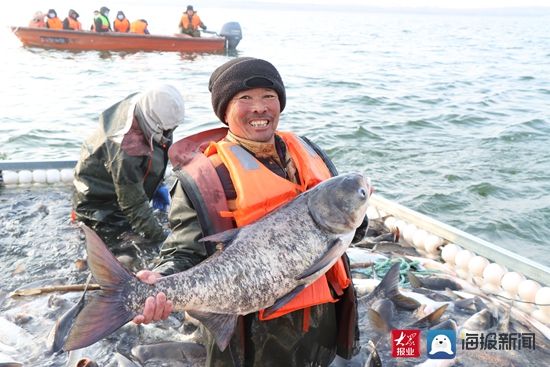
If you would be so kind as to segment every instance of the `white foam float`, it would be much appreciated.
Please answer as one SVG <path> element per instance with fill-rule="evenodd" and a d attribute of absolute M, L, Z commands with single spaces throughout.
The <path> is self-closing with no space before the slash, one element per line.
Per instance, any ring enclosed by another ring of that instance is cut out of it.
<path fill-rule="evenodd" d="M 32 171 L 32 181 L 33 183 L 44 184 L 46 183 L 46 170 L 41 169 L 37 169 L 37 170 Z"/>
<path fill-rule="evenodd" d="M 19 176 L 17 172 L 13 171 L 2 171 L 2 175 L 3 183 L 6 185 L 17 185 L 19 182 Z"/>
<path fill-rule="evenodd" d="M 536 303 L 539 310 L 545 315 L 547 320 L 550 320 L 550 287 L 543 287 L 539 288 L 535 296 L 535 303 Z"/>
<path fill-rule="evenodd" d="M 501 290 L 500 283 L 501 285 L 501 280 L 503 276 L 506 272 L 505 268 L 499 264 L 495 263 L 491 263 L 486 266 L 483 272 L 483 284 L 481 289 L 487 292 L 497 293 L 500 294 Z"/>
<path fill-rule="evenodd" d="M 391 215 L 384 220 L 384 226 L 393 233 L 395 233 L 398 227 L 396 225 L 397 219 Z"/>
<path fill-rule="evenodd" d="M 18 183 L 21 184 L 28 184 L 32 183 L 33 179 L 33 175 L 31 171 L 29 170 L 22 170 L 18 172 Z"/>
<path fill-rule="evenodd" d="M 403 238 L 407 243 L 408 245 L 412 246 L 413 244 L 413 237 L 417 230 L 417 226 L 414 224 L 410 223 L 406 225 L 402 233 L 403 234 Z"/>
<path fill-rule="evenodd" d="M 518 295 L 517 291 L 518 291 L 519 284 L 525 280 L 525 277 L 521 274 L 511 271 L 513 272 L 508 272 L 504 274 L 501 280 L 501 288 L 503 289 L 502 296 L 512 299 L 516 299 Z"/>
<path fill-rule="evenodd" d="M 48 169 L 47 170 L 41 169 L 31 170 L 9 171 L 11 170 L 2 171 L 2 178 L 4 185 L 15 185 L 19 184 L 23 185 L 28 184 L 55 184 L 61 182 L 68 183 L 72 183 L 74 176 L 74 169 Z"/>
<path fill-rule="evenodd" d="M 52 184 L 59 183 L 61 180 L 61 174 L 59 170 L 55 169 L 50 169 L 46 170 L 46 182 L 50 184 Z"/>
<path fill-rule="evenodd" d="M 430 233 L 429 232 L 424 241 L 424 247 L 427 253 L 434 255 L 438 255 L 440 250 L 440 247 L 443 245 L 444 241 L 441 237 L 435 235 Z"/>
<path fill-rule="evenodd" d="M 468 279 L 469 275 L 469 263 L 471 259 L 476 255 L 470 251 L 465 249 L 460 249 L 457 253 L 455 257 L 455 269 L 458 275 L 463 279 Z"/>
<path fill-rule="evenodd" d="M 535 301 L 536 295 L 541 286 L 538 282 L 528 279 L 521 282 L 518 286 L 518 291 L 517 289 L 518 296 L 521 302 L 518 302 L 517 306 L 523 310 L 528 312 L 533 310 Z"/>
<path fill-rule="evenodd" d="M 74 170 L 72 169 L 62 169 L 60 172 L 61 177 L 61 181 L 64 182 L 69 183 L 73 181 L 74 177 Z"/>
<path fill-rule="evenodd" d="M 474 277 L 481 277 L 483 276 L 483 272 L 488 265 L 489 265 L 489 261 L 484 257 L 479 255 L 477 255 L 472 258 L 471 258 L 469 263 L 468 266 L 469 273 Z"/>
<path fill-rule="evenodd" d="M 421 251 L 425 251 L 425 241 L 429 233 L 422 229 L 417 229 L 413 234 L 412 238 L 412 242 L 416 249 Z"/>
<path fill-rule="evenodd" d="M 457 253 L 462 249 L 461 247 L 453 243 L 449 243 L 443 247 L 441 251 L 441 256 L 444 261 L 451 266 L 454 266 Z"/>

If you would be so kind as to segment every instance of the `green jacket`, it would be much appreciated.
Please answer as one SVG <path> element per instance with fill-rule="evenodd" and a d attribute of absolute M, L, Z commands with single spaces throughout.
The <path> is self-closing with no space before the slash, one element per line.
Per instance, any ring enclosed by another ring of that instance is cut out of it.
<path fill-rule="evenodd" d="M 75 170 L 73 206 L 77 218 L 92 226 L 103 225 L 122 227 L 129 227 L 151 239 L 158 240 L 164 239 L 164 230 L 154 215 L 149 203 L 158 186 L 162 182 L 168 161 L 167 152 L 169 145 L 161 146 L 155 142 L 149 143 L 140 129 L 137 121 L 133 116 L 133 109 L 135 105 L 134 93 L 104 111 L 99 118 L 99 129 L 83 143 L 81 156 Z"/>

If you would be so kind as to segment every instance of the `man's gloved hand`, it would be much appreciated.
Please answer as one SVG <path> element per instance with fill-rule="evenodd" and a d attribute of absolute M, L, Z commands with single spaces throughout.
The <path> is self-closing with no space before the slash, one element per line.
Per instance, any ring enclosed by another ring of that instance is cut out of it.
<path fill-rule="evenodd" d="M 153 207 L 154 209 L 158 209 L 165 212 L 169 210 L 168 209 L 170 205 L 170 199 L 169 190 L 166 184 L 161 184 L 157 189 L 153 195 L 152 201 Z"/>

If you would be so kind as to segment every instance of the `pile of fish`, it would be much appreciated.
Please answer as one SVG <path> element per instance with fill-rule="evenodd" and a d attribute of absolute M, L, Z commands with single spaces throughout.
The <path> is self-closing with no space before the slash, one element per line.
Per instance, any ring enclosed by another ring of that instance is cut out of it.
<path fill-rule="evenodd" d="M 332 367 L 398 366 L 539 366 L 550 360 L 549 329 L 508 304 L 506 300 L 487 295 L 477 287 L 456 277 L 451 270 L 439 262 L 419 256 L 413 248 L 401 246 L 398 235 L 389 232 L 384 226 L 383 218 L 370 221 L 366 238 L 346 250 L 351 262 L 354 285 L 357 291 L 359 307 L 360 349 L 351 361 L 336 358 Z M 90 283 L 86 292 L 48 293 L 27 292 L 25 296 L 11 297 L 21 279 L 36 280 L 20 288 L 35 288 L 73 283 L 86 284 L 89 272 L 67 264 L 85 257 L 84 239 L 79 228 L 68 222 L 70 189 L 60 188 L 61 192 L 47 196 L 39 191 L 18 193 L 18 197 L 29 198 L 27 203 L 0 201 L 0 217 L 10 225 L 0 229 L 14 244 L 26 235 L 17 229 L 19 224 L 34 226 L 29 235 L 39 236 L 39 223 L 49 222 L 59 231 L 49 236 L 44 232 L 41 239 L 20 241 L 20 247 L 4 245 L 1 255 L 13 262 L 1 276 L 4 285 L 0 290 L 0 366 L 203 366 L 205 359 L 202 326 L 186 312 L 176 312 L 163 322 L 143 326 L 122 322 L 123 326 L 96 342 L 87 341 L 88 346 L 68 352 L 61 350 L 68 340 L 79 341 L 78 333 L 66 339 L 86 304 L 100 292 Z M 428 359 L 426 340 L 421 336 L 420 358 L 392 358 L 392 329 L 416 329 L 422 334 L 433 329 L 456 330 L 456 359 Z M 483 333 L 534 333 L 535 349 L 507 350 L 462 350 L 462 340 L 467 333 Z M 320 263 L 305 264 L 298 277 L 304 279 L 328 266 L 340 251 L 334 251 Z M 140 270 L 144 263 L 153 264 L 152 253 L 138 250 L 134 255 L 138 260 L 125 264 L 132 271 Z M 329 242 L 344 249 L 350 240 L 348 223 L 330 224 L 343 227 L 346 233 Z M 234 233 L 221 239 L 226 242 L 226 251 L 239 248 L 243 238 Z M 284 293 L 303 283 L 290 284 L 285 292 L 271 295 L 274 300 L 284 298 Z M 58 240 L 55 235 L 66 241 L 57 248 L 48 248 L 48 243 Z M 27 245 L 29 241 L 46 254 L 41 258 Z M 274 224 L 285 227 L 289 224 L 281 215 Z M 139 247 L 139 240 L 127 238 L 132 247 Z M 277 227 L 278 238 L 285 231 Z M 327 207 L 316 210 L 329 214 Z M 98 246 L 99 256 L 107 256 Z M 29 216 L 28 211 L 34 211 L 39 215 Z M 54 255 L 58 252 L 64 254 L 60 259 Z M 22 204 L 27 210 L 17 210 Z M 324 238 L 317 233 L 317 240 Z M 303 231 L 296 231 L 303 237 Z"/>
<path fill-rule="evenodd" d="M 516 307 L 507 299 L 485 293 L 478 287 L 461 279 L 448 267 L 439 262 L 420 256 L 413 247 L 402 246 L 397 234 L 391 233 L 383 225 L 384 217 L 371 222 L 365 239 L 347 251 L 351 261 L 355 287 L 357 292 L 360 312 L 361 352 L 351 361 L 338 360 L 332 365 L 353 367 L 374 366 L 499 366 L 540 366 L 542 361 L 550 362 L 550 329 Z M 453 330 L 456 335 L 456 351 L 454 359 L 430 359 L 425 336 L 428 330 Z M 392 341 L 391 330 L 420 330 L 420 358 L 396 358 L 392 356 Z M 519 334 L 533 336 L 534 345 L 506 345 L 506 340 L 516 338 Z M 507 338 L 496 344 L 496 350 L 482 347 L 483 341 L 482 337 Z M 475 348 L 468 347 L 467 336 L 482 342 Z M 377 274 L 384 274 L 383 278 L 377 278 Z M 500 351 L 499 344 L 503 347 Z"/>

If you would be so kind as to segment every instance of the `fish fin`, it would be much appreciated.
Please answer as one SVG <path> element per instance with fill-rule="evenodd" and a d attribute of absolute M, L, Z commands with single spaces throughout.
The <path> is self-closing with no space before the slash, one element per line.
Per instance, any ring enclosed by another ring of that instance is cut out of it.
<path fill-rule="evenodd" d="M 309 277 L 322 270 L 328 267 L 338 259 L 344 253 L 347 246 L 343 241 L 339 239 L 335 239 L 332 243 L 329 250 L 315 263 L 309 268 L 294 279 L 297 280 L 302 280 Z"/>
<path fill-rule="evenodd" d="M 62 350 L 63 346 L 74 320 L 81 311 L 86 303 L 86 298 L 87 288 L 91 279 L 91 273 L 87 281 L 84 291 L 78 302 L 73 306 L 58 319 L 48 335 L 46 343 L 49 352 L 56 354 Z"/>
<path fill-rule="evenodd" d="M 228 230 L 211 235 L 199 239 L 199 242 L 205 242 L 222 243 L 226 245 L 226 246 L 230 244 L 240 231 L 240 228 L 234 228 Z"/>
<path fill-rule="evenodd" d="M 81 226 L 86 236 L 86 245 L 88 257 L 88 264 L 94 277 L 101 287 L 99 294 L 92 294 L 89 301 L 77 316 L 63 346 L 64 352 L 85 347 L 94 343 L 118 329 L 132 319 L 137 314 L 125 307 L 125 294 L 131 282 L 140 282 L 136 277 L 123 267 L 116 259 L 96 233 L 88 227 L 82 224 Z"/>
<path fill-rule="evenodd" d="M 276 300 L 274 304 L 268 308 L 264 309 L 263 317 L 266 318 L 270 316 L 279 309 L 286 304 L 291 300 L 307 286 L 303 284 L 302 284 L 293 289 L 292 291 L 280 298 Z"/>
<path fill-rule="evenodd" d="M 409 325 L 410 327 L 414 327 L 425 328 L 430 326 L 433 325 L 438 322 L 447 308 L 449 304 L 444 304 L 431 313 Z"/>
<path fill-rule="evenodd" d="M 194 310 L 190 311 L 185 311 L 192 317 L 198 319 L 213 335 L 219 350 L 224 351 L 228 345 L 234 332 L 237 323 L 238 315 L 232 314 L 221 314 L 211 313 Z"/>
<path fill-rule="evenodd" d="M 420 306 L 420 303 L 412 298 L 405 296 L 399 292 L 399 281 L 400 263 L 398 262 L 391 267 L 382 280 L 372 292 L 365 296 L 359 299 L 358 301 L 370 299 L 385 295 L 388 298 L 393 301 L 396 306 L 408 310 L 414 310 Z"/>
<path fill-rule="evenodd" d="M 397 307 L 408 310 L 416 310 L 421 304 L 416 300 L 414 298 L 408 297 L 400 293 L 391 298 L 391 299 Z"/>
<path fill-rule="evenodd" d="M 372 340 L 369 340 L 367 344 L 367 349 L 370 351 L 369 356 L 366 362 L 365 363 L 364 367 L 382 367 L 382 363 L 378 352 L 376 346 Z"/>
<path fill-rule="evenodd" d="M 417 288 L 422 288 L 423 286 L 421 281 L 420 278 L 415 275 L 411 272 L 408 272 L 407 275 L 409 281 L 412 287 Z"/>
<path fill-rule="evenodd" d="M 368 311 L 368 316 L 372 326 L 377 329 L 377 330 L 386 332 L 387 331 L 391 330 L 392 328 L 388 322 L 382 316 L 379 312 L 371 308 Z"/>

